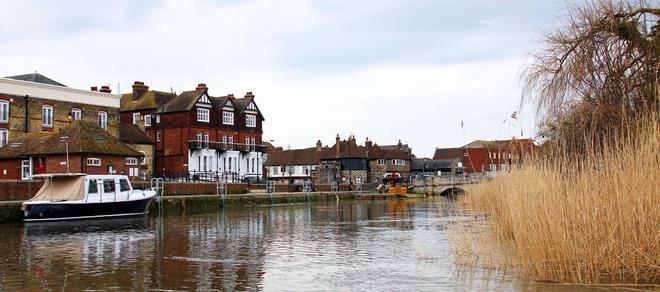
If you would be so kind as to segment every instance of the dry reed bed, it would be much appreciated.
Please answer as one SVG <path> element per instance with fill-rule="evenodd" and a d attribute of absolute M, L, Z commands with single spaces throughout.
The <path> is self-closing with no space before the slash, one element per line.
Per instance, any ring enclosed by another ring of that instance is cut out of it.
<path fill-rule="evenodd" d="M 486 219 L 458 225 L 453 231 L 453 248 L 460 263 L 514 271 L 519 276 L 539 281 L 587 284 L 622 284 L 647 285 L 657 288 L 660 281 L 660 195 L 659 191 L 660 135 L 657 122 L 647 124 L 636 139 L 625 138 L 590 153 L 578 161 L 561 155 L 531 164 L 471 189 L 468 195 L 458 200 L 466 212 L 486 214 Z"/>

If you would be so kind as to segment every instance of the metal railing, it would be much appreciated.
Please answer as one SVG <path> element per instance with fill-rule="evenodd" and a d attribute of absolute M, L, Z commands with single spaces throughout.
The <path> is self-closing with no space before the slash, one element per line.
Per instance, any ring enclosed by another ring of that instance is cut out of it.
<path fill-rule="evenodd" d="M 188 145 L 189 149 L 211 149 L 215 150 L 224 151 L 235 150 L 243 152 L 266 152 L 266 145 L 247 144 L 241 143 L 232 143 L 212 141 L 200 140 L 189 140 Z"/>

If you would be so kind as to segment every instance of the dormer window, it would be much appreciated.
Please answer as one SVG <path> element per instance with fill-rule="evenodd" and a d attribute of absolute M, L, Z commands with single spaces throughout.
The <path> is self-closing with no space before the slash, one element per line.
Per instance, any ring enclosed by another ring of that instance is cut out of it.
<path fill-rule="evenodd" d="M 234 114 L 233 112 L 223 111 L 223 124 L 228 125 L 234 125 Z"/>
<path fill-rule="evenodd" d="M 200 122 L 209 122 L 210 120 L 210 111 L 209 109 L 199 108 L 197 110 L 197 121 Z"/>
<path fill-rule="evenodd" d="M 249 127 L 256 127 L 256 115 L 248 114 L 247 113 L 245 117 L 246 119 L 246 126 Z"/>
<path fill-rule="evenodd" d="M 150 127 L 151 125 L 151 115 L 145 115 L 144 118 L 144 123 L 145 127 Z"/>
<path fill-rule="evenodd" d="M 140 117 L 140 113 L 133 113 L 133 124 L 138 125 L 139 123 Z"/>

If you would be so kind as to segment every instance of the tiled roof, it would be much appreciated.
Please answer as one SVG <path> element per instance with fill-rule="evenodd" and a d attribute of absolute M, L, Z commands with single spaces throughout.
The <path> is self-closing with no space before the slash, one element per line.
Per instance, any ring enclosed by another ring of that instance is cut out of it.
<path fill-rule="evenodd" d="M 57 86 L 66 87 L 66 85 L 62 84 L 47 77 L 38 73 L 29 73 L 31 74 L 27 74 L 11 76 L 5 77 L 8 78 L 18 80 L 26 81 L 45 84 L 53 85 Z"/>
<path fill-rule="evenodd" d="M 133 93 L 122 94 L 121 101 L 121 111 L 135 111 L 151 109 L 156 109 L 161 106 L 167 103 L 177 96 L 175 94 L 166 92 L 156 91 L 147 91 L 140 97 L 134 101 L 133 98 Z"/>
<path fill-rule="evenodd" d="M 178 95 L 168 102 L 161 108 L 161 112 L 165 113 L 172 112 L 188 111 L 191 110 L 198 100 L 201 95 L 206 92 L 202 90 L 194 90 L 192 91 L 185 91 Z"/>
<path fill-rule="evenodd" d="M 317 150 L 317 148 L 307 148 L 305 149 L 281 150 L 276 150 L 269 154 L 268 158 L 265 164 L 267 166 L 290 165 L 316 165 L 320 164 L 322 154 L 329 148 L 322 148 L 321 150 Z"/>
<path fill-rule="evenodd" d="M 45 143 L 48 138 L 53 134 L 51 133 L 41 132 L 39 133 L 31 133 L 25 134 L 17 140 L 6 145 L 0 149 L 0 159 L 21 157 L 26 155 L 24 154 Z"/>
<path fill-rule="evenodd" d="M 373 145 L 369 151 L 368 156 L 370 160 L 381 159 L 400 159 L 409 160 L 411 159 L 410 154 L 406 151 L 402 149 L 388 149 L 377 145 Z"/>
<path fill-rule="evenodd" d="M 99 127 L 95 122 L 77 120 L 60 131 L 52 134 L 42 143 L 36 147 L 25 152 L 24 154 L 33 156 L 38 155 L 62 154 L 66 153 L 65 143 L 61 137 L 68 137 L 68 153 L 91 153 L 98 154 L 139 157 L 143 155 L 139 152 L 135 151 L 107 132 Z"/>
<path fill-rule="evenodd" d="M 436 148 L 435 151 L 433 159 L 450 159 L 459 158 L 459 159 L 463 157 L 463 149 L 459 148 Z"/>
<path fill-rule="evenodd" d="M 143 131 L 136 125 L 127 123 L 121 123 L 119 127 L 119 135 L 120 139 L 123 143 L 132 144 L 154 144 L 155 142 Z"/>
<path fill-rule="evenodd" d="M 337 143 L 333 146 L 328 148 L 327 149 L 320 159 L 327 160 L 345 158 L 367 158 L 366 150 L 365 147 L 358 146 L 353 138 L 349 141 L 340 141 L 339 143 L 340 147 L 340 151 L 338 156 L 336 151 Z"/>

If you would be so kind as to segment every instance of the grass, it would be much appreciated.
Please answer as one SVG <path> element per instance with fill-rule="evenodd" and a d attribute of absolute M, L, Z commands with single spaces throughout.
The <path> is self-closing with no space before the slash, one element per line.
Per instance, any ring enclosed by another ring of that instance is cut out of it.
<path fill-rule="evenodd" d="M 570 159 L 568 155 L 555 154 L 470 189 L 467 195 L 458 200 L 465 216 L 485 215 L 485 220 L 464 222 L 452 230 L 453 249 L 459 263 L 509 271 L 521 277 L 537 281 L 597 285 L 628 285 L 658 288 L 660 283 L 660 134 L 657 121 L 653 120 L 637 132 L 635 138 L 627 136 L 607 145 L 592 149 L 584 156 Z"/>

